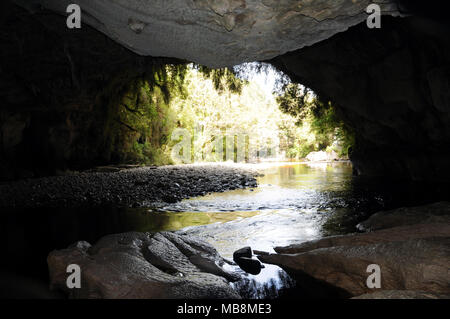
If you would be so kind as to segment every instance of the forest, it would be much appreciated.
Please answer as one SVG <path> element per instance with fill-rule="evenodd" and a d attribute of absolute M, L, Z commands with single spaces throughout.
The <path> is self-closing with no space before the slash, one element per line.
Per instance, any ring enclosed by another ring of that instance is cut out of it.
<path fill-rule="evenodd" d="M 261 160 L 294 161 L 303 160 L 310 152 L 323 151 L 334 154 L 336 158 L 346 159 L 353 143 L 353 134 L 338 117 L 332 103 L 328 101 L 324 102 L 313 92 L 304 86 L 292 83 L 286 76 L 269 65 L 250 63 L 233 68 L 211 69 L 193 64 L 165 65 L 155 68 L 153 73 L 146 79 L 136 79 L 123 93 L 114 107 L 113 123 L 109 131 L 113 156 L 118 162 L 134 164 L 159 165 L 179 163 L 230 161 L 239 162 L 253 162 Z M 271 85 L 264 84 L 270 81 Z"/>

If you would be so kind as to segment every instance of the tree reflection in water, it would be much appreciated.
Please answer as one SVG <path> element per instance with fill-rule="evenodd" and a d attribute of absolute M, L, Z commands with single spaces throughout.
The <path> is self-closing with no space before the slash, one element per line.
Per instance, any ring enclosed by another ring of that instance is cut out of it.
<path fill-rule="evenodd" d="M 277 266 L 265 264 L 265 267 L 259 275 L 255 276 L 243 273 L 243 279 L 232 284 L 233 288 L 238 291 L 242 298 L 247 299 L 273 299 L 281 297 L 285 290 L 295 287 L 295 281 L 283 270 Z"/>

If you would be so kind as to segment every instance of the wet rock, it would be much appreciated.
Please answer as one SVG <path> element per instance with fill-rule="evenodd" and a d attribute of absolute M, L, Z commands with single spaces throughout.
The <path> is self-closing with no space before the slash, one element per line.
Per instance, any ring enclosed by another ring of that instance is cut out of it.
<path fill-rule="evenodd" d="M 246 257 L 240 257 L 240 258 L 236 260 L 236 262 L 241 269 L 248 273 L 253 275 L 257 275 L 260 273 L 262 268 L 264 268 L 260 261 L 258 260 Z"/>
<path fill-rule="evenodd" d="M 423 223 L 437 223 L 450 224 L 450 202 L 440 202 L 434 204 L 415 207 L 408 207 L 379 212 L 373 215 L 367 220 L 357 225 L 358 229 L 364 231 L 371 231 L 399 226 Z"/>
<path fill-rule="evenodd" d="M 252 259 L 253 255 L 251 247 L 245 247 L 238 250 L 233 253 L 233 259 L 236 264 L 243 270 L 248 273 L 255 275 L 259 274 L 264 267 L 259 260 L 255 259 Z"/>
<path fill-rule="evenodd" d="M 284 247 L 275 247 L 274 249 L 277 253 L 284 254 L 296 254 L 311 251 L 316 249 L 343 246 L 362 246 L 380 243 L 402 241 L 408 239 L 417 239 L 434 237 L 445 238 L 450 236 L 450 224 L 419 224 L 417 225 L 406 226 L 366 233 L 350 235 L 332 236 L 299 244 L 296 244 Z"/>
<path fill-rule="evenodd" d="M 251 247 L 245 247 L 238 250 L 233 253 L 233 258 L 236 263 L 236 260 L 243 257 L 252 258 L 252 256 L 253 256 Z"/>
<path fill-rule="evenodd" d="M 253 253 L 258 256 L 259 255 L 270 255 L 270 253 L 268 252 L 258 250 L 254 250 Z"/>
<path fill-rule="evenodd" d="M 230 287 L 228 280 L 237 280 L 239 276 L 222 269 L 224 261 L 213 247 L 205 243 L 190 237 L 164 232 L 155 234 L 131 232 L 122 234 L 111 235 L 104 237 L 92 246 L 85 242 L 80 242 L 66 249 L 51 252 L 47 258 L 49 269 L 51 288 L 64 291 L 72 298 L 186 298 L 239 298 L 238 294 Z M 81 288 L 71 290 L 67 288 L 66 283 L 67 276 L 66 269 L 69 264 L 78 264 L 81 269 Z"/>
<path fill-rule="evenodd" d="M 421 291 L 399 290 L 384 290 L 358 296 L 351 299 L 450 299 L 450 295 L 436 294 L 428 292 Z"/>
<path fill-rule="evenodd" d="M 301 281 L 307 281 L 315 285 L 325 287 L 343 298 L 374 292 L 365 285 L 368 277 L 367 267 L 372 264 L 378 264 L 381 269 L 381 290 L 411 290 L 424 291 L 439 294 L 450 294 L 450 277 L 448 273 L 448 266 L 450 262 L 450 228 L 448 224 L 432 224 L 430 225 L 414 225 L 388 229 L 371 233 L 333 237 L 299 245 L 275 249 L 280 254 L 262 255 L 257 257 L 263 262 L 278 265 Z"/>

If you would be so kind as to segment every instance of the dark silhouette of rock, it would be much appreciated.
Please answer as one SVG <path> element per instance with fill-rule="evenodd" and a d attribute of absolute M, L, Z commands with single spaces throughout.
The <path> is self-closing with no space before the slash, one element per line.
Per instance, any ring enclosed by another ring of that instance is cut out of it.
<path fill-rule="evenodd" d="M 238 250 L 233 253 L 233 259 L 236 263 L 236 260 L 243 257 L 252 258 L 253 255 L 251 247 L 245 247 Z"/>
<path fill-rule="evenodd" d="M 259 260 L 246 257 L 241 257 L 237 259 L 236 258 L 236 262 L 241 269 L 250 274 L 254 275 L 258 275 L 263 267 L 263 266 Z"/>
<path fill-rule="evenodd" d="M 258 250 L 254 250 L 253 253 L 256 255 L 268 255 L 271 253 L 267 252 Z"/>
<path fill-rule="evenodd" d="M 224 261 L 212 246 L 188 236 L 177 235 L 173 233 L 163 232 L 154 234 L 132 232 L 128 233 L 105 236 L 92 246 L 85 242 L 79 242 L 66 249 L 54 251 L 49 254 L 48 260 L 51 288 L 64 291 L 72 298 L 184 298 L 188 299 L 197 298 L 239 298 L 238 294 L 230 287 L 229 280 L 239 280 L 239 275 L 228 272 L 222 268 Z M 78 264 L 81 269 L 81 289 L 68 289 L 66 285 L 67 274 L 66 269 L 69 264 Z"/>
<path fill-rule="evenodd" d="M 243 270 L 248 273 L 255 275 L 259 274 L 264 267 L 259 260 L 251 258 L 253 257 L 253 253 L 251 247 L 245 247 L 238 250 L 233 253 L 233 259 L 236 264 Z"/>

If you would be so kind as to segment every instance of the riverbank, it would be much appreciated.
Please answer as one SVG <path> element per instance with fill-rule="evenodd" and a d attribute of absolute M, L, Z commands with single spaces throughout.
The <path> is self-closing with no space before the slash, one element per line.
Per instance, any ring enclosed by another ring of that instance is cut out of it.
<path fill-rule="evenodd" d="M 321 239 L 325 236 L 354 233 L 359 222 L 361 230 L 393 227 L 397 219 L 396 214 L 371 219 L 370 225 L 365 221 L 376 212 L 403 207 L 417 206 L 448 199 L 448 193 L 428 187 L 412 188 L 402 184 L 379 182 L 372 184 L 366 180 L 353 177 L 351 165 L 342 163 L 330 164 L 304 164 L 294 165 L 283 163 L 268 165 L 267 169 L 261 170 L 267 164 L 221 164 L 220 172 L 231 172 L 238 167 L 247 171 L 254 169 L 265 175 L 257 178 L 258 187 L 216 193 L 171 204 L 163 203 L 155 209 L 149 208 L 123 208 L 110 205 L 104 207 L 60 208 L 2 209 L 3 216 L 1 241 L 6 243 L 4 257 L 0 266 L 4 278 L 10 283 L 4 285 L 4 291 L 10 296 L 14 290 L 17 296 L 48 295 L 48 269 L 46 259 L 50 251 L 64 249 L 76 242 L 85 241 L 94 244 L 107 235 L 134 232 L 155 234 L 159 232 L 176 231 L 176 235 L 196 238 L 216 248 L 218 253 L 226 259 L 231 259 L 235 251 L 249 245 L 255 250 L 275 253 L 273 247 L 296 245 Z M 283 291 L 290 287 L 289 275 L 276 265 L 266 264 L 259 275 L 241 273 L 242 279 L 232 285 L 243 298 L 278 298 L 284 296 Z M 416 221 L 423 211 L 419 208 L 420 214 L 404 213 L 408 222 Z M 30 278 L 41 285 L 40 291 L 30 291 Z M 217 164 L 195 165 L 199 173 L 202 167 L 213 168 Z M 293 293 L 306 298 L 307 292 L 301 288 Z M 425 222 L 442 222 L 431 215 Z M 109 166 L 101 171 L 114 171 Z"/>
<path fill-rule="evenodd" d="M 287 288 L 286 283 L 272 283 L 271 288 L 282 294 L 275 297 L 313 298 L 412 299 L 446 299 L 450 298 L 448 267 L 450 261 L 449 238 L 450 202 L 441 202 L 424 206 L 383 211 L 373 215 L 362 224 L 366 229 L 382 229 L 370 232 L 338 236 L 331 236 L 284 247 L 275 247 L 276 254 L 244 248 L 233 253 L 233 259 L 239 266 L 221 256 L 220 250 L 197 236 L 170 232 L 151 233 L 131 232 L 105 236 L 92 245 L 84 241 L 79 241 L 68 248 L 51 252 L 47 260 L 49 268 L 51 287 L 55 290 L 61 290 L 73 298 L 177 298 L 185 299 L 196 298 L 249 298 L 248 290 L 263 290 L 269 286 L 259 285 L 251 279 L 274 265 L 280 266 L 295 280 L 296 284 L 287 276 L 282 277 L 293 284 Z M 75 292 L 66 287 L 66 268 L 68 263 L 76 263 L 85 271 L 83 288 Z M 380 284 L 374 289 L 368 282 L 374 265 L 381 275 Z M 239 263 L 239 258 L 259 264 L 256 272 Z M 254 253 L 266 265 L 261 265 L 253 256 Z M 252 296 L 259 297 L 254 291 Z"/>
<path fill-rule="evenodd" d="M 217 164 L 193 164 L 191 165 L 182 165 L 155 167 L 142 167 L 138 168 L 95 171 L 75 173 L 59 176 L 23 180 L 0 185 L 0 207 L 26 208 L 49 207 L 77 207 L 110 205 L 122 207 L 144 207 L 155 202 L 163 202 L 174 203 L 186 198 L 201 196 L 211 193 L 257 186 L 256 178 L 258 174 L 255 168 L 243 165 Z"/>

